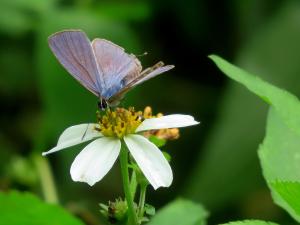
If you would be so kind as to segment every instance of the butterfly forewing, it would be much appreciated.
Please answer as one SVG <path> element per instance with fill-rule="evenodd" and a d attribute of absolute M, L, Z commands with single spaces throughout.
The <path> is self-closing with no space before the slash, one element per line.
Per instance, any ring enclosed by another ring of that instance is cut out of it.
<path fill-rule="evenodd" d="M 90 42 L 86 35 L 82 31 L 72 30 L 68 30 L 66 31 L 58 32 L 49 37 L 49 45 L 52 51 L 56 57 L 59 61 L 70 74 L 89 90 L 96 95 L 100 96 L 103 89 L 105 88 L 102 76 L 102 72 L 99 69 L 97 64 L 95 58 Z"/>
<path fill-rule="evenodd" d="M 106 87 L 101 93 L 103 97 L 107 99 L 119 92 L 122 88 L 128 84 L 128 82 L 134 79 L 140 75 L 142 68 L 139 60 L 133 55 L 127 54 L 124 49 L 117 45 L 111 42 L 104 39 L 96 39 L 92 41 L 92 45 L 98 65 L 103 73 L 103 77 Z"/>

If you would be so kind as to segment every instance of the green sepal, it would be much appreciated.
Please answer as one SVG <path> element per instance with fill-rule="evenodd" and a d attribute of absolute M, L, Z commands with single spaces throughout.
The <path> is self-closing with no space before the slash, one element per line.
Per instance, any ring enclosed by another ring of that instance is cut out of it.
<path fill-rule="evenodd" d="M 157 136 L 152 135 L 148 138 L 149 140 L 150 141 L 158 147 L 163 147 L 166 143 L 167 141 L 163 139 L 158 138 Z"/>
<path fill-rule="evenodd" d="M 146 215 L 153 216 L 154 216 L 156 212 L 155 207 L 151 205 L 146 203 L 145 206 L 145 211 Z"/>

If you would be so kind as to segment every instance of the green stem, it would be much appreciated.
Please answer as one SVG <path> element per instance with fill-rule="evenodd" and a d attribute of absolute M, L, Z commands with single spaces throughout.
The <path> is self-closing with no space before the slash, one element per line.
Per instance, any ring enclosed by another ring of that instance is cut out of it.
<path fill-rule="evenodd" d="M 128 208 L 129 223 L 127 224 L 134 225 L 138 225 L 136 213 L 134 208 L 134 204 L 130 189 L 129 177 L 128 168 L 128 151 L 126 146 L 124 142 L 122 142 L 122 146 L 120 156 L 121 173 L 122 173 L 123 186 L 126 200 Z"/>
<path fill-rule="evenodd" d="M 137 187 L 137 183 L 136 174 L 134 170 L 132 170 L 131 178 L 130 183 L 130 184 L 131 195 L 134 201 L 135 197 Z"/>
<path fill-rule="evenodd" d="M 57 193 L 56 188 L 54 182 L 53 176 L 48 162 L 47 159 L 39 155 L 34 155 L 33 157 L 35 165 L 36 165 L 40 180 L 42 189 L 44 196 L 46 202 L 51 203 L 57 204 L 59 202 Z"/>
<path fill-rule="evenodd" d="M 138 209 L 139 208 L 138 216 L 139 218 L 143 218 L 144 214 L 144 208 L 145 204 L 146 192 L 147 185 L 140 185 L 140 192 L 139 205 Z"/>

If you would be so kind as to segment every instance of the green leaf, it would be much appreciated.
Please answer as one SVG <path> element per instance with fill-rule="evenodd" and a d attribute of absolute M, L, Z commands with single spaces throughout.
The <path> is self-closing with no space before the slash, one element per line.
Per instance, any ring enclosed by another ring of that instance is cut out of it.
<path fill-rule="evenodd" d="M 199 204 L 183 199 L 178 199 L 174 201 L 173 201 L 157 212 L 156 214 L 151 220 L 148 224 L 149 225 L 171 225 L 175 224 L 186 225 L 202 225 L 206 224 L 206 219 L 208 215 L 208 212 Z"/>
<path fill-rule="evenodd" d="M 71 215 L 67 212 L 61 207 L 57 205 L 46 204 L 32 194 L 28 193 L 21 193 L 16 191 L 12 191 L 8 193 L 0 193 L 0 219 L 0 225 L 25 225 L 54 225 L 52 224 L 61 225 L 84 225 L 79 220 Z"/>
<path fill-rule="evenodd" d="M 254 93 L 260 97 L 269 104 L 273 106 L 282 118 L 287 124 L 290 128 L 300 135 L 300 105 L 298 99 L 293 95 L 288 92 L 270 84 L 264 81 L 258 77 L 251 74 L 229 63 L 220 57 L 215 55 L 209 56 L 216 64 L 221 70 L 221 71 L 232 79 L 246 86 L 250 91 Z"/>
<path fill-rule="evenodd" d="M 276 87 L 266 82 L 259 78 L 252 75 L 229 63 L 217 56 L 210 56 L 213 60 L 222 71 L 231 78 L 244 85 L 251 91 L 271 105 L 268 117 L 266 136 L 259 150 L 259 154 L 265 178 L 271 189 L 273 198 L 275 202 L 286 210 L 298 221 L 300 221 L 300 215 L 297 207 L 286 197 L 290 195 L 290 192 L 286 189 L 281 188 L 279 193 L 277 187 L 272 184 L 278 180 L 296 182 L 300 182 L 300 174 L 297 172 L 300 168 L 300 157 L 299 153 L 300 139 L 300 103 L 296 97 L 286 91 Z"/>
<path fill-rule="evenodd" d="M 268 115 L 266 134 L 266 136 L 260 147 L 259 152 L 260 159 L 263 167 L 264 173 L 265 178 L 270 182 L 277 182 L 278 180 L 285 181 L 300 181 L 300 175 L 298 171 L 300 170 L 300 155 L 299 151 L 300 141 L 299 135 L 295 132 L 293 132 L 281 118 L 276 110 L 272 106 Z"/>
<path fill-rule="evenodd" d="M 297 204 L 291 200 L 292 195 L 295 195 L 295 200 L 298 200 L 297 195 L 297 182 L 300 182 L 300 175 L 298 172 L 300 168 L 300 155 L 299 151 L 300 141 L 299 135 L 291 130 L 281 118 L 276 110 L 272 106 L 271 108 L 268 117 L 266 136 L 259 150 L 259 154 L 265 177 L 272 191 L 272 196 L 275 202 L 286 210 L 298 221 L 300 221 L 300 211 Z M 281 184 L 278 180 L 286 182 Z M 288 183 L 292 182 L 292 184 Z"/>
<path fill-rule="evenodd" d="M 273 188 L 293 209 L 299 216 L 300 214 L 300 201 L 299 203 L 300 195 L 300 182 L 289 182 L 281 181 L 271 182 L 270 184 Z"/>
<path fill-rule="evenodd" d="M 265 133 L 265 123 L 268 105 L 237 83 L 229 81 L 216 104 L 218 109 L 215 113 L 215 120 L 200 150 L 192 174 L 189 178 L 184 191 L 187 196 L 202 203 L 211 210 L 221 210 L 231 204 L 241 200 L 242 196 L 253 195 L 262 189 L 264 183 L 256 150 Z M 293 1 L 287 1 L 280 3 L 281 7 L 265 8 L 267 2 L 247 0 L 249 1 L 233 1 L 238 8 L 243 7 L 241 14 L 250 24 L 241 24 L 240 31 L 240 48 L 233 52 L 235 64 L 245 69 L 278 86 L 283 87 L 296 95 L 300 97 L 299 81 L 300 59 L 300 33 L 298 16 L 300 12 L 300 3 Z M 249 17 L 245 11 L 251 9 L 261 12 L 261 17 Z M 247 22 L 239 17 L 238 23 Z M 221 185 L 222 191 L 218 191 Z M 263 18 L 268 15 L 268 19 Z"/>
<path fill-rule="evenodd" d="M 264 221 L 258 220 L 245 220 L 241 221 L 236 221 L 223 224 L 221 225 L 276 225 L 276 223 Z"/>

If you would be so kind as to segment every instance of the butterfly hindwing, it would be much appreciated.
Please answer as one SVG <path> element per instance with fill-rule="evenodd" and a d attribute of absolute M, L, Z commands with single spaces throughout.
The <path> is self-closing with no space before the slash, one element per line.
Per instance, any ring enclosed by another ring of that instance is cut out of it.
<path fill-rule="evenodd" d="M 48 40 L 50 48 L 58 60 L 71 75 L 90 91 L 96 95 L 100 96 L 103 89 L 105 88 L 103 84 L 102 72 L 100 71 L 96 62 L 94 54 L 92 49 L 91 44 L 88 38 L 84 32 L 77 30 L 67 30 L 60 32 L 56 33 L 50 36 Z"/>
<path fill-rule="evenodd" d="M 146 70 L 142 72 L 141 77 L 140 77 L 132 82 L 132 87 L 135 86 L 136 86 L 154 77 L 170 70 L 174 68 L 174 66 L 172 65 L 167 65 L 165 66 L 161 66 L 153 69 L 146 72 L 147 68 Z M 149 68 L 151 69 L 151 67 Z"/>
<path fill-rule="evenodd" d="M 117 45 L 111 42 L 104 39 L 94 39 L 92 42 L 92 47 L 94 51 L 97 63 L 99 67 L 103 73 L 103 79 L 106 87 L 101 93 L 104 98 L 108 99 L 117 93 L 133 79 L 134 79 L 140 75 L 142 68 L 139 60 L 133 55 L 127 54 L 124 49 Z"/>
<path fill-rule="evenodd" d="M 174 66 L 172 65 L 168 65 L 164 66 L 163 62 L 158 62 L 158 63 L 151 67 L 147 68 L 142 72 L 134 79 L 128 82 L 129 83 L 125 86 L 117 93 L 109 99 L 110 104 L 114 104 L 118 102 L 119 102 L 120 99 L 122 99 L 125 93 L 134 87 L 156 76 L 174 68 Z"/>

